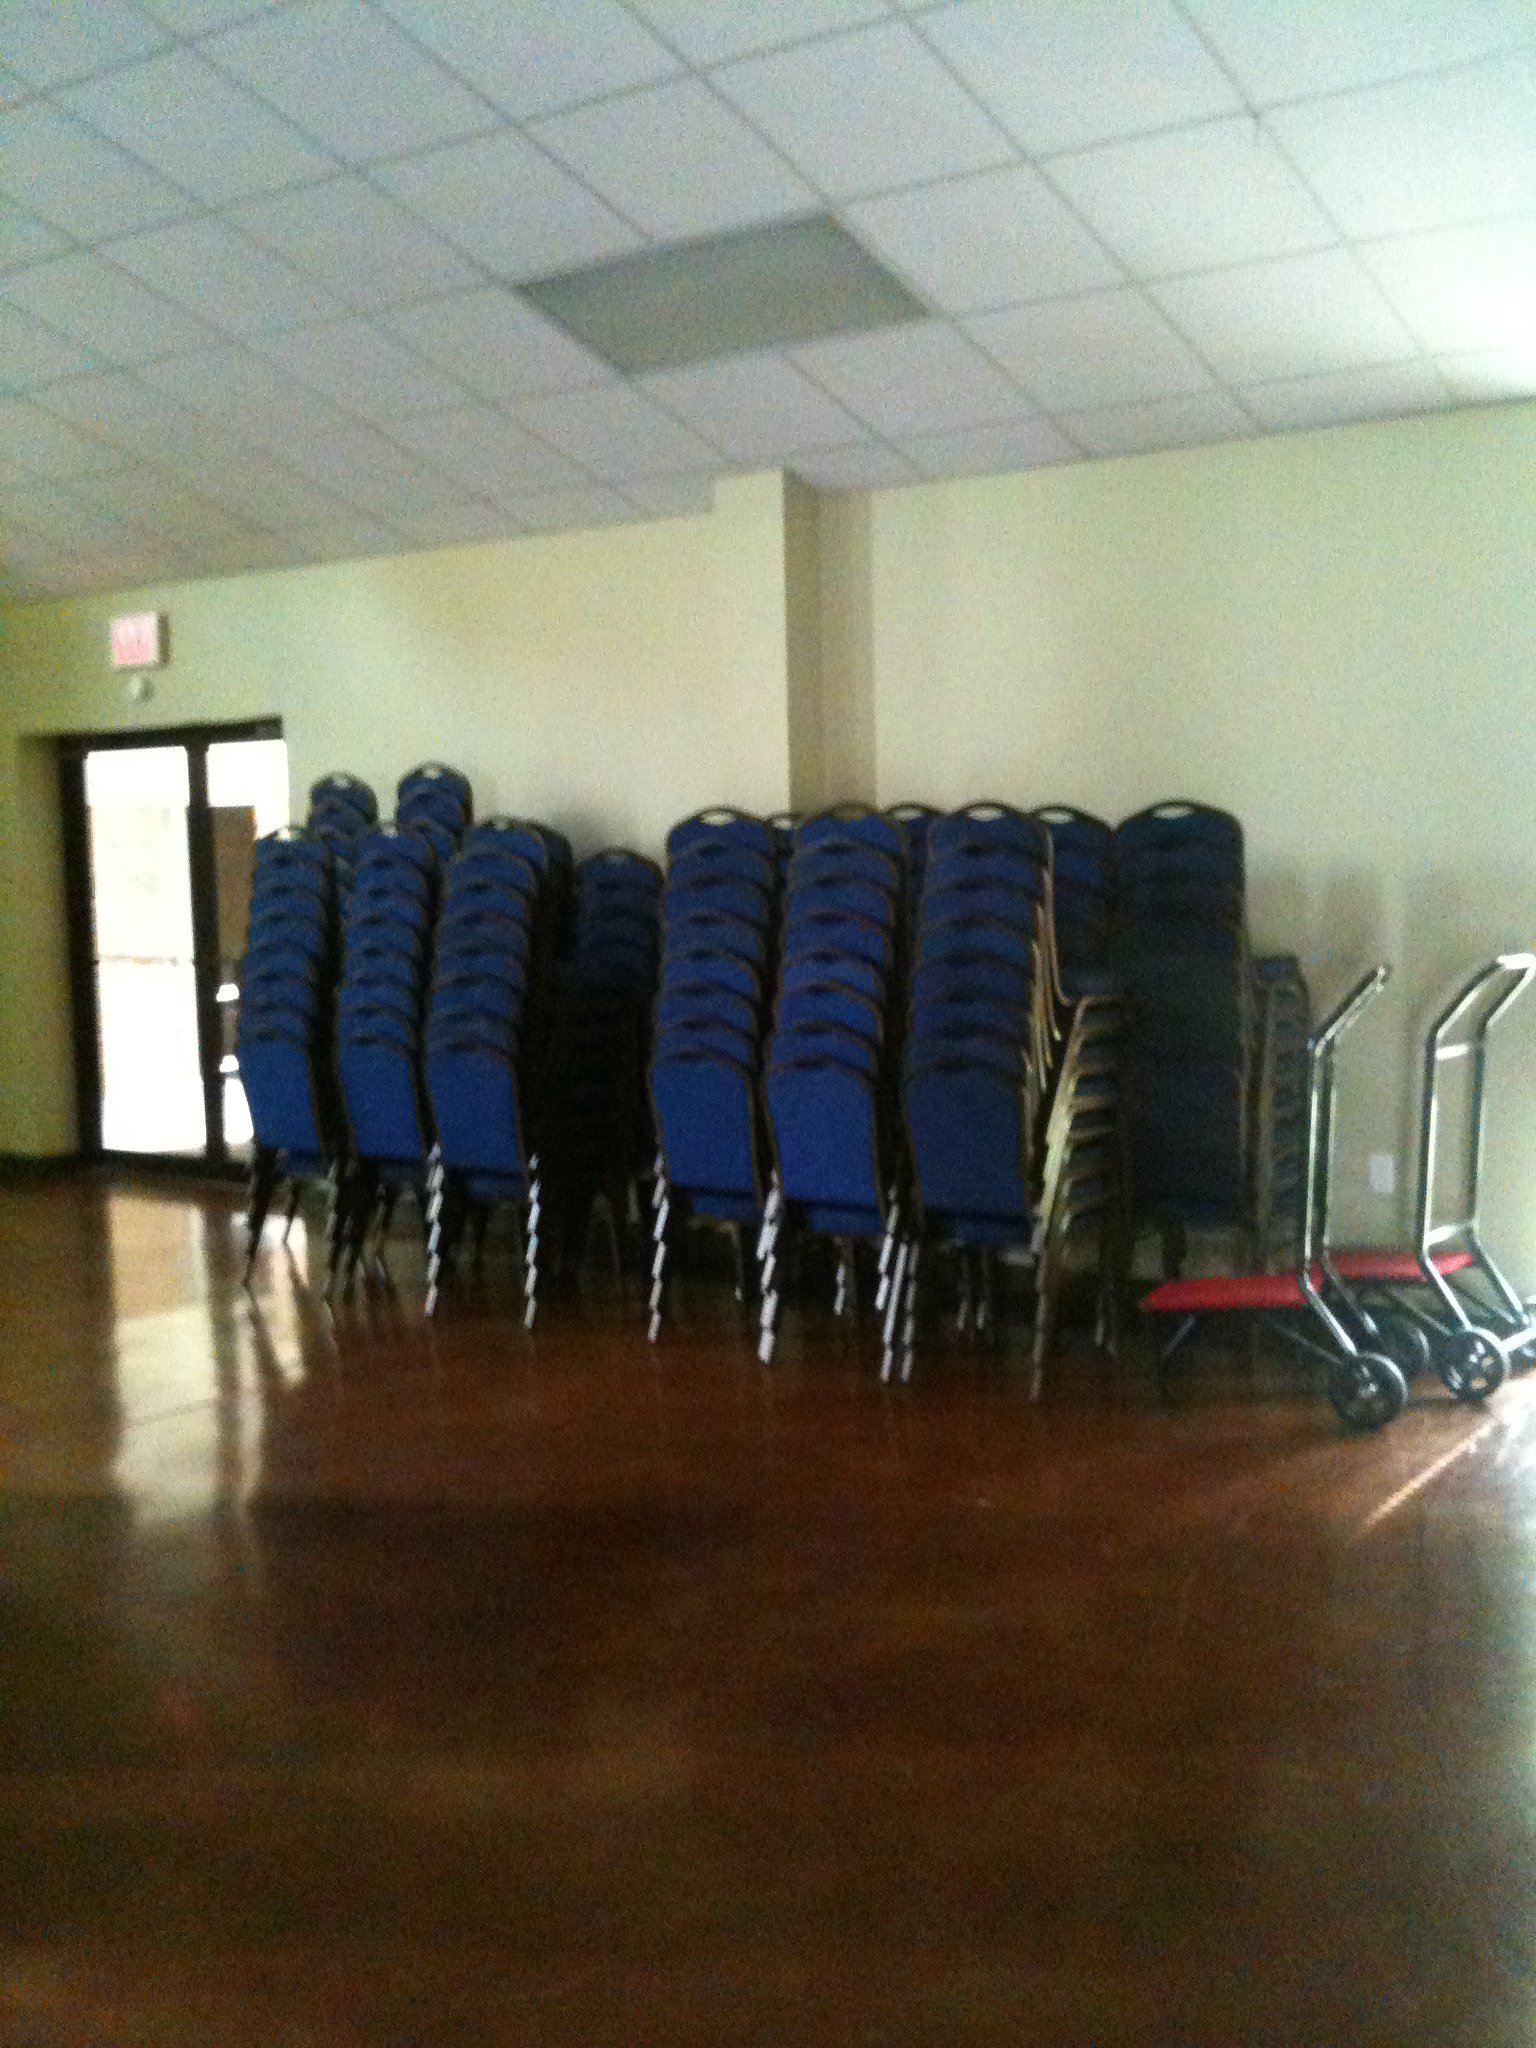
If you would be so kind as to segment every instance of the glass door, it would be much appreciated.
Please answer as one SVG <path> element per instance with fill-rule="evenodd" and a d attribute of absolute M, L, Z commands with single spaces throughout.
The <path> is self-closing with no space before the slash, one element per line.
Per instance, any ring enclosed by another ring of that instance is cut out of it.
<path fill-rule="evenodd" d="M 217 963 L 215 986 L 219 1108 L 224 1146 L 229 1156 L 248 1161 L 253 1133 L 235 1051 L 239 1009 L 239 972 L 245 951 L 256 840 L 287 822 L 289 808 L 287 751 L 282 739 L 218 740 L 207 747 L 206 768 Z"/>
<path fill-rule="evenodd" d="M 212 729 L 70 743 L 64 754 L 66 849 L 70 887 L 82 1149 L 88 1153 L 220 1165 L 249 1156 L 250 1123 L 235 1061 L 239 965 L 244 952 L 255 839 L 286 821 L 288 807 L 286 748 L 271 726 L 222 733 Z"/>
<path fill-rule="evenodd" d="M 100 1074 L 100 1149 L 140 1154 L 204 1156 L 209 1137 L 201 1072 L 198 1005 L 187 816 L 190 798 L 187 749 L 181 745 L 87 753 L 84 761 Z"/>

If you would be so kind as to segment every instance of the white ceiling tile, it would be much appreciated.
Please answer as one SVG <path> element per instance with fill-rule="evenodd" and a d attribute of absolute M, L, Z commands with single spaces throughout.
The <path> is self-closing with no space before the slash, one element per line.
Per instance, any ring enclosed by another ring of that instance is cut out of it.
<path fill-rule="evenodd" d="M 371 419 L 389 419 L 412 412 L 462 403 L 462 388 L 359 317 L 319 327 L 296 329 L 252 339 L 256 351 L 348 410 Z"/>
<path fill-rule="evenodd" d="M 0 271 L 19 268 L 64 252 L 69 245 L 62 236 L 43 223 L 8 206 L 0 215 Z"/>
<path fill-rule="evenodd" d="M 423 357 L 479 396 L 492 399 L 512 399 L 583 387 L 610 379 L 613 371 L 551 321 L 504 287 L 487 287 L 478 291 L 424 301 L 382 314 L 379 323 Z"/>
<path fill-rule="evenodd" d="M 389 435 L 469 491 L 505 503 L 516 493 L 537 489 L 587 485 L 591 479 L 583 469 L 491 406 L 468 406 L 390 423 Z"/>
<path fill-rule="evenodd" d="M 1212 380 L 1206 367 L 1142 293 L 1128 288 L 1073 297 L 985 315 L 966 323 L 966 331 L 990 354 L 1006 365 L 1024 390 L 1046 411 L 1053 412 L 1177 396 L 1208 389 Z"/>
<path fill-rule="evenodd" d="M 1429 79 L 1406 81 L 1368 91 L 1277 109 L 1266 117 L 1267 124 L 1348 235 L 1367 237 L 1457 224 L 1536 209 L 1536 63 L 1526 58 L 1474 66 Z"/>
<path fill-rule="evenodd" d="M 135 0 L 139 7 L 175 34 L 190 37 L 198 37 L 232 25 L 236 21 L 261 13 L 271 6 L 283 4 L 283 0 Z"/>
<path fill-rule="evenodd" d="M 793 350 L 791 358 L 851 412 L 877 432 L 899 437 L 946 433 L 1026 414 L 1035 409 L 1021 391 L 963 335 L 941 322 L 918 322 L 870 334 L 832 339 Z"/>
<path fill-rule="evenodd" d="M 470 286 L 481 274 L 460 252 L 359 176 L 343 176 L 241 204 L 230 217 L 247 235 L 321 278 L 330 291 L 363 311 Z"/>
<path fill-rule="evenodd" d="M 572 530 L 631 521 L 636 517 L 635 508 L 628 498 L 616 490 L 600 487 L 590 489 L 529 494 L 512 501 L 509 508 L 523 528 L 529 532 Z"/>
<path fill-rule="evenodd" d="M 11 274 L 4 281 L 5 296 L 35 317 L 74 339 L 102 361 L 122 365 L 189 350 L 217 341 L 219 337 L 202 321 L 141 285 L 138 280 L 97 254 L 87 251 Z"/>
<path fill-rule="evenodd" d="M 1243 110 L 1240 94 L 1170 0 L 1031 0 L 1031 4 L 1000 6 L 993 0 L 969 0 L 920 19 L 919 29 L 1028 152 L 1037 156 Z"/>
<path fill-rule="evenodd" d="M 1263 426 L 1276 430 L 1323 428 L 1371 418 L 1398 416 L 1442 408 L 1451 402 L 1446 382 L 1428 362 L 1416 360 L 1363 370 L 1243 386 L 1238 394 L 1244 407 Z"/>
<path fill-rule="evenodd" d="M 617 382 L 587 390 L 530 401 L 515 408 L 517 419 L 603 482 L 622 484 L 629 478 L 717 467 L 719 458 L 714 449 L 631 387 Z"/>
<path fill-rule="evenodd" d="M 77 376 L 96 367 L 92 357 L 66 337 L 32 319 L 0 296 L 0 392 L 23 390 Z"/>
<path fill-rule="evenodd" d="M 126 519 L 141 531 L 192 541 L 243 539 L 259 526 L 259 521 L 239 517 L 188 486 L 185 480 L 140 464 L 131 469 L 92 480 L 91 500 L 106 511 Z"/>
<path fill-rule="evenodd" d="M 278 114 L 231 83 L 193 50 L 183 47 L 70 91 L 62 97 L 67 108 L 212 206 L 318 178 L 335 167 Z"/>
<path fill-rule="evenodd" d="M 1329 245 L 1337 239 L 1334 229 L 1269 137 L 1249 119 L 1238 118 L 1110 145 L 1051 161 L 1049 177 L 1136 275 L 1152 277 L 1294 253 Z"/>
<path fill-rule="evenodd" d="M 539 121 L 530 132 L 548 149 L 645 232 L 663 241 L 698 237 L 816 210 L 818 195 L 707 86 L 698 80 L 680 80 Z"/>
<path fill-rule="evenodd" d="M 0 400 L 0 450 L 6 459 L 45 476 L 61 480 L 120 464 L 124 457 L 109 445 L 28 401 L 16 398 Z"/>
<path fill-rule="evenodd" d="M 823 191 L 846 199 L 1007 162 L 1012 153 L 1003 135 L 909 26 L 892 22 L 735 64 L 714 75 L 713 83 Z"/>
<path fill-rule="evenodd" d="M 1536 331 L 1536 219 L 1441 231 L 1362 245 L 1360 256 L 1425 348 L 1433 354 L 1451 354 L 1508 347 L 1523 348 Z"/>
<path fill-rule="evenodd" d="M 854 234 L 942 312 L 964 314 L 1119 282 L 1123 275 L 1118 264 L 1032 168 L 1012 165 L 843 207 L 841 217 Z"/>
<path fill-rule="evenodd" d="M 375 428 L 353 421 L 340 427 L 294 435 L 286 447 L 286 459 L 333 496 L 392 524 L 428 508 L 459 502 L 464 491 L 426 463 L 414 458 Z"/>
<path fill-rule="evenodd" d="M 805 484 L 830 492 L 886 489 L 921 481 L 923 472 L 897 450 L 882 443 L 870 442 L 852 447 L 811 452 L 796 456 L 790 467 Z"/>
<path fill-rule="evenodd" d="M 207 462 L 198 467 L 198 487 L 204 494 L 257 525 L 287 532 L 291 527 L 324 524 L 346 513 L 344 502 L 318 488 L 313 481 L 286 464 L 253 447 L 243 447 L 222 471 Z M 174 453 L 166 459 L 176 465 Z"/>
<path fill-rule="evenodd" d="M 311 523 L 297 523 L 285 528 L 289 538 L 313 563 L 338 562 L 403 552 L 408 546 L 402 533 L 385 522 L 360 514 L 341 513 L 332 518 Z"/>
<path fill-rule="evenodd" d="M 625 494 L 640 512 L 654 518 L 698 517 L 707 515 L 713 510 L 715 491 L 714 479 L 710 477 L 687 475 L 633 479 L 625 484 Z"/>
<path fill-rule="evenodd" d="M 1342 0 L 1225 0 L 1182 0 L 1253 103 L 1259 105 L 1346 90 L 1488 57 L 1533 41 L 1530 0 Z"/>
<path fill-rule="evenodd" d="M 898 446 L 924 475 L 932 478 L 1030 469 L 1075 460 L 1081 452 L 1048 420 L 1034 418 L 952 434 L 903 440 Z"/>
<path fill-rule="evenodd" d="M 86 241 L 157 225 L 193 213 L 196 203 L 187 193 L 49 104 L 37 103 L 0 114 L 0 190 L 62 232 Z"/>
<path fill-rule="evenodd" d="M 1339 249 L 1176 279 L 1149 288 L 1152 297 L 1220 377 L 1235 383 L 1305 376 L 1393 362 L 1417 354 L 1417 342 L 1351 252 Z"/>
<path fill-rule="evenodd" d="M 530 279 L 626 253 L 642 245 L 637 233 L 526 138 L 507 131 L 372 169 L 371 178 L 409 209 L 493 271 L 510 280 Z"/>
<path fill-rule="evenodd" d="M 305 559 L 290 538 L 253 531 L 248 537 L 213 542 L 190 551 L 194 554 L 199 575 L 225 577 L 270 571 L 300 565 Z"/>
<path fill-rule="evenodd" d="M 438 0 L 379 0 L 379 5 L 409 33 L 514 119 L 525 120 L 567 106 L 656 82 L 681 70 L 679 60 L 615 0 Z"/>
<path fill-rule="evenodd" d="M 35 88 L 44 92 L 151 54 L 168 42 L 165 33 L 125 0 L 7 0 L 0 12 L 0 61 Z"/>
<path fill-rule="evenodd" d="M 1496 401 L 1536 397 L 1536 339 L 1515 347 L 1438 358 L 1437 366 L 1450 390 L 1463 400 Z"/>
<path fill-rule="evenodd" d="M 1099 456 L 1112 456 L 1250 437 L 1255 432 L 1251 421 L 1235 402 L 1214 390 L 1203 394 L 1064 414 L 1058 422 L 1066 433 Z"/>
<path fill-rule="evenodd" d="M 128 371 L 115 371 L 51 385 L 37 396 L 36 404 L 125 450 L 168 462 L 207 468 L 215 477 L 226 446 L 223 436 L 206 416 L 176 403 Z"/>
<path fill-rule="evenodd" d="M 154 290 L 197 313 L 228 334 L 243 335 L 336 317 L 344 311 L 316 281 L 264 250 L 218 218 L 180 223 L 108 245 L 102 253 Z"/>
<path fill-rule="evenodd" d="M 200 48 L 213 63 L 271 104 L 306 133 L 352 164 L 460 140 L 498 124 L 492 108 L 378 14 L 350 0 L 306 0 L 306 4 L 256 18 L 208 40 Z"/>
<path fill-rule="evenodd" d="M 640 387 L 738 463 L 770 463 L 801 450 L 862 441 L 866 437 L 860 423 L 780 355 L 762 351 L 645 377 Z"/>
<path fill-rule="evenodd" d="M 404 513 L 395 522 L 410 542 L 417 546 L 463 545 L 509 538 L 521 529 L 521 522 L 500 506 L 470 496 L 447 504 Z"/>
<path fill-rule="evenodd" d="M 292 375 L 237 345 L 226 345 L 141 366 L 142 379 L 178 405 L 203 413 L 265 446 L 305 443 L 330 432 L 352 432 L 358 424 L 318 392 L 296 382 Z"/>
<path fill-rule="evenodd" d="M 67 488 L 39 478 L 5 507 L 6 525 L 80 550 L 121 541 L 129 524 L 119 515 L 96 504 L 85 488 Z"/>
<path fill-rule="evenodd" d="M 710 66 L 761 51 L 783 47 L 808 37 L 857 27 L 886 17 L 885 0 L 775 0 L 767 7 L 759 0 L 631 0 L 632 6 L 695 65 Z"/>

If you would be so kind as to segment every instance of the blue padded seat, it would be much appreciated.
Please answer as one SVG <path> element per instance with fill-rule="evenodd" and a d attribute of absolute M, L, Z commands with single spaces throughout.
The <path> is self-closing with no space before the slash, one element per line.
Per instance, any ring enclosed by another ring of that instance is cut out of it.
<path fill-rule="evenodd" d="M 1019 1241 L 1032 1231 L 1028 1134 L 1022 1089 L 1015 1064 L 1002 1055 L 990 1059 L 975 1041 L 962 1048 L 932 1054 L 908 1065 L 903 1096 L 921 1206 L 929 1225 L 964 1242 L 991 1244 Z"/>
<path fill-rule="evenodd" d="M 784 1031 L 809 1023 L 830 1023 L 878 1045 L 884 1037 L 882 1012 L 867 996 L 839 982 L 827 980 L 783 986 L 775 1013 L 776 1030 Z"/>
<path fill-rule="evenodd" d="M 902 827 L 879 811 L 853 806 L 840 806 L 807 818 L 796 829 L 794 841 L 795 851 L 813 848 L 826 841 L 849 840 L 860 841 L 878 848 L 899 861 L 905 852 Z"/>
<path fill-rule="evenodd" d="M 824 912 L 861 918 L 887 932 L 893 930 L 896 920 L 898 899 L 895 891 L 859 876 L 816 875 L 797 879 L 792 872 L 785 901 L 785 916 L 789 925 L 795 925 L 808 916 Z"/>
<path fill-rule="evenodd" d="M 819 1209 L 836 1211 L 835 1226 L 850 1234 L 872 1234 L 883 1228 L 885 1212 L 880 1163 L 878 1100 L 873 1075 L 868 1069 L 841 1059 L 799 1054 L 776 1050 L 763 1084 L 784 1198 L 811 1210 L 806 1219 L 812 1229 L 826 1227 L 827 1219 L 816 1214 Z"/>
<path fill-rule="evenodd" d="M 702 911 L 714 912 L 759 925 L 769 916 L 771 896 L 753 881 L 739 876 L 673 877 L 668 883 L 663 898 L 662 912 L 664 923 L 670 925 L 683 916 Z"/>
<path fill-rule="evenodd" d="M 771 822 L 727 807 L 721 807 L 699 813 L 678 823 L 669 832 L 666 845 L 670 862 L 700 844 L 715 843 L 745 846 L 765 855 L 772 861 L 776 859 L 777 839 Z"/>
<path fill-rule="evenodd" d="M 806 912 L 786 927 L 784 943 L 785 962 L 809 956 L 820 958 L 830 953 L 861 960 L 883 972 L 888 971 L 892 956 L 892 938 L 889 930 L 860 917 L 828 908 Z"/>
<path fill-rule="evenodd" d="M 674 1056 L 658 1053 L 651 1066 L 650 1087 L 669 1184 L 686 1192 L 692 1203 L 712 1195 L 730 1197 L 755 1215 L 761 1204 L 761 1182 L 757 1157 L 756 1096 L 752 1066 L 721 1055 L 683 1051 Z"/>
<path fill-rule="evenodd" d="M 884 848 L 861 839 L 826 837 L 796 849 L 787 869 L 786 884 L 790 890 L 803 883 L 819 882 L 828 878 L 864 880 L 896 896 L 900 891 L 903 871 L 900 861 Z"/>
<path fill-rule="evenodd" d="M 667 960 L 705 950 L 738 958 L 761 970 L 767 960 L 767 940 L 763 927 L 736 916 L 706 909 L 685 909 L 667 919 L 663 928 L 663 958 Z"/>

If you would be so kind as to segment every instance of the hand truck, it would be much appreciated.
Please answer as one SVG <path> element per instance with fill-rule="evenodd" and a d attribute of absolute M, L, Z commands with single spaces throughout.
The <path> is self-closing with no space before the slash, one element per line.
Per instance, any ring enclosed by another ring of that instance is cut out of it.
<path fill-rule="evenodd" d="M 1395 1418 L 1407 1401 L 1407 1380 L 1397 1363 L 1384 1351 L 1376 1325 L 1336 1268 L 1329 1252 L 1337 1044 L 1389 980 L 1390 968 L 1382 963 L 1364 974 L 1311 1034 L 1307 1063 L 1308 1128 L 1301 1250 L 1297 1270 L 1289 1273 L 1250 1272 L 1165 1281 L 1141 1299 L 1144 1312 L 1179 1315 L 1180 1321 L 1160 1353 L 1160 1367 L 1180 1348 L 1204 1313 L 1255 1315 L 1292 1350 L 1326 1364 L 1328 1396 L 1339 1417 L 1352 1428 L 1378 1429 Z"/>

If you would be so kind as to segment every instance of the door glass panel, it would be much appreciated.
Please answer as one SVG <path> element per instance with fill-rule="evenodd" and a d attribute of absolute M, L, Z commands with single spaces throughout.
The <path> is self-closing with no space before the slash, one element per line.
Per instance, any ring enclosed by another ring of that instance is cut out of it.
<path fill-rule="evenodd" d="M 252 1134 L 249 1114 L 234 1051 L 238 1021 L 238 977 L 245 949 L 255 840 L 285 823 L 290 815 L 286 743 L 276 739 L 216 742 L 207 749 L 207 770 L 218 934 L 217 995 L 220 1023 L 220 1063 L 225 1147 L 237 1157 L 248 1157 Z"/>
<path fill-rule="evenodd" d="M 102 1144 L 107 1150 L 200 1155 L 208 1143 L 199 1053 L 187 812 L 189 798 L 187 749 L 171 746 L 92 751 L 85 757 L 102 1087 Z"/>

